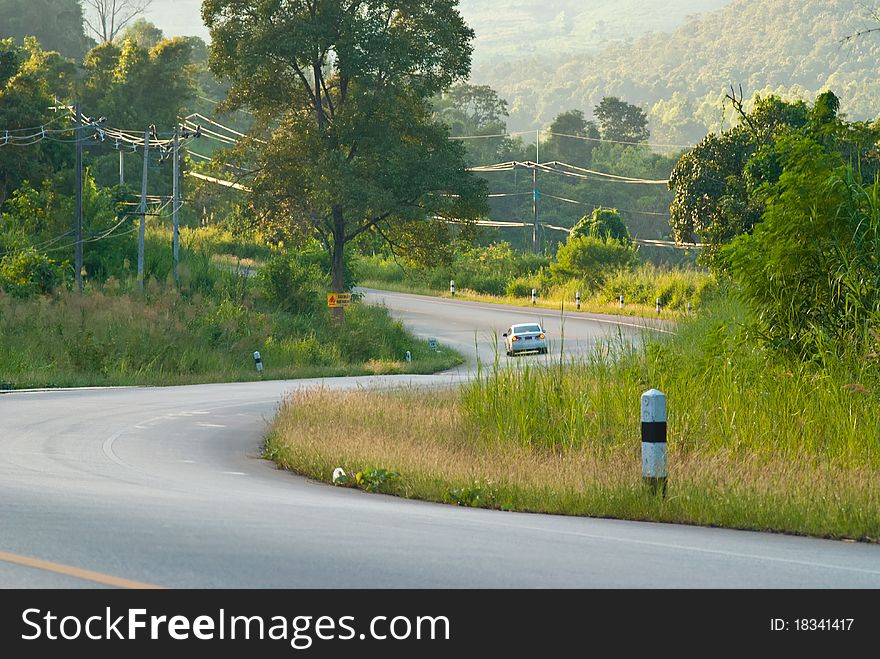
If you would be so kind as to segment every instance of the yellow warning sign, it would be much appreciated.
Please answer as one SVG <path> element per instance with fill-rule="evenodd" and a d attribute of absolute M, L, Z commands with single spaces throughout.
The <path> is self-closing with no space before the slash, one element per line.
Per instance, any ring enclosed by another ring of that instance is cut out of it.
<path fill-rule="evenodd" d="M 352 295 L 344 293 L 330 293 L 328 296 L 328 308 L 342 308 L 350 306 L 352 302 Z"/>

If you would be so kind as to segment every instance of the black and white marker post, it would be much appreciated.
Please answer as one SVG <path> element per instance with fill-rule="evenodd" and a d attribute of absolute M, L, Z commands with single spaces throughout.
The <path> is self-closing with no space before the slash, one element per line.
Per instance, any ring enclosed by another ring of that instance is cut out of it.
<path fill-rule="evenodd" d="M 531 299 L 532 305 L 536 305 L 537 297 L 537 293 L 536 289 L 533 288 L 531 292 Z"/>
<path fill-rule="evenodd" d="M 253 355 L 257 372 L 262 374 L 263 370 L 263 365 L 260 351 L 256 351 Z"/>
<path fill-rule="evenodd" d="M 644 393 L 641 398 L 642 444 L 642 456 L 643 480 L 654 494 L 666 495 L 668 469 L 667 458 L 667 396 L 655 388 Z"/>
<path fill-rule="evenodd" d="M 450 280 L 450 293 L 452 297 L 455 297 L 455 284 L 454 280 Z"/>
<path fill-rule="evenodd" d="M 577 310 L 580 311 L 581 307 L 581 295 L 580 291 L 576 291 L 576 300 Z"/>

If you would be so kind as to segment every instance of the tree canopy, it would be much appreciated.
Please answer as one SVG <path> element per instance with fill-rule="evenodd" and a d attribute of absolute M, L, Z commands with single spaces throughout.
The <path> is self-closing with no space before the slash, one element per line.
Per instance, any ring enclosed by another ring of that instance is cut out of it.
<path fill-rule="evenodd" d="M 594 108 L 594 114 L 600 125 L 602 138 L 611 141 L 631 142 L 635 143 L 647 141 L 650 135 L 647 125 L 648 122 L 646 112 L 637 106 L 612 96 L 603 98 L 601 102 Z"/>

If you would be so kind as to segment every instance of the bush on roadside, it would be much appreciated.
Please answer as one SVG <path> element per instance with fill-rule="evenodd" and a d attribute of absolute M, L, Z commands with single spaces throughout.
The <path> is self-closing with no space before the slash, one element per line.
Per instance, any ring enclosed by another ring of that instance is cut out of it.
<path fill-rule="evenodd" d="M 315 264 L 304 264 L 296 254 L 281 252 L 272 256 L 260 270 L 257 276 L 262 297 L 269 304 L 287 312 L 296 313 L 307 313 L 324 306 L 319 299 L 329 286 L 325 276 Z"/>
<path fill-rule="evenodd" d="M 23 251 L 5 255 L 0 262 L 0 289 L 12 296 L 19 298 L 25 298 L 52 293 L 61 285 L 63 278 L 61 269 L 57 263 L 33 249 L 27 249 Z"/>
<path fill-rule="evenodd" d="M 586 288 L 591 291 L 596 290 L 614 273 L 631 268 L 637 263 L 637 252 L 631 245 L 609 238 L 602 239 L 590 236 L 572 237 L 559 248 L 556 261 L 550 265 L 550 273 L 554 282 L 559 283 L 574 279 L 584 282 Z"/>

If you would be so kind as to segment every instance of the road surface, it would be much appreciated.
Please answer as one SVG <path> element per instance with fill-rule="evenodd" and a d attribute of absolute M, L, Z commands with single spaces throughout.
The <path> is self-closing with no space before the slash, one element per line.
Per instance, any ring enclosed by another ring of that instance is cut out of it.
<path fill-rule="evenodd" d="M 401 587 L 456 588 L 491 587 L 699 587 L 880 587 L 880 546 L 703 528 L 473 510 L 398 499 L 315 483 L 277 469 L 259 456 L 266 426 L 284 392 L 320 384 L 332 388 L 384 387 L 410 383 L 433 387 L 462 377 L 458 375 L 355 378 L 322 381 L 272 382 L 176 387 L 10 393 L 0 396 L 0 587 L 340 588 Z M 490 333 L 532 313 L 502 307 L 369 292 L 370 301 L 382 301 L 416 331 L 485 358 L 487 347 L 473 347 L 474 332 L 491 346 Z M 607 318 L 567 320 L 572 344 L 584 349 L 619 330 Z M 642 331 L 626 318 L 620 336 L 637 337 Z M 552 335 L 558 332 L 553 315 L 541 311 Z"/>

